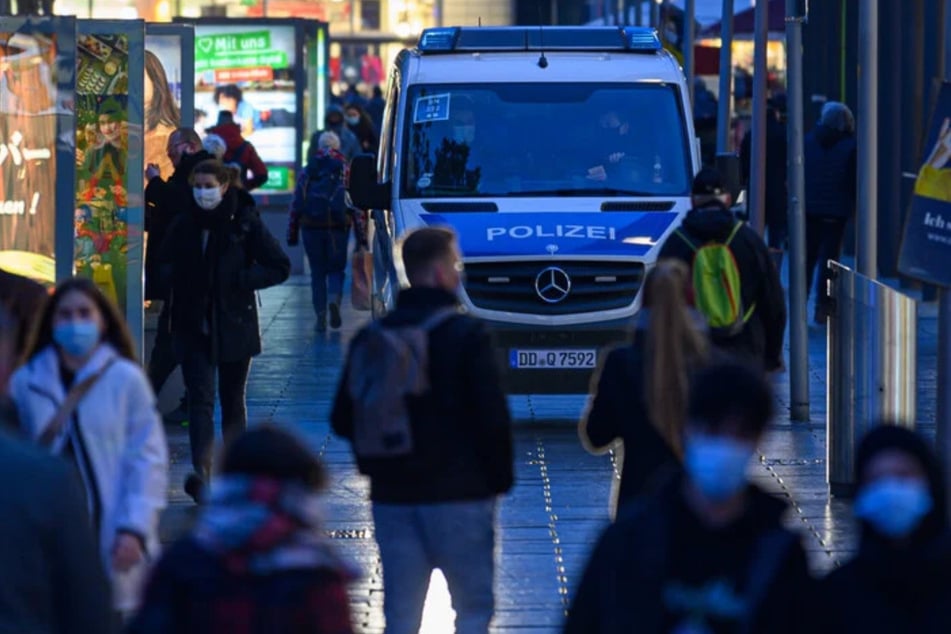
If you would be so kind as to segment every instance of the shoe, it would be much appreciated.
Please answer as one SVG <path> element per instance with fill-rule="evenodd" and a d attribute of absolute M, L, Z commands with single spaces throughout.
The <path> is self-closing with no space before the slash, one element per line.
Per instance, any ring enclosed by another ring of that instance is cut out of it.
<path fill-rule="evenodd" d="M 173 410 L 163 415 L 163 420 L 166 425 L 177 425 L 187 422 L 189 416 L 187 400 L 183 397 L 178 406 Z"/>
<path fill-rule="evenodd" d="M 315 327 L 316 332 L 322 333 L 327 330 L 327 320 L 325 314 L 318 314 L 317 321 Z"/>
<path fill-rule="evenodd" d="M 342 323 L 339 304 L 335 302 L 331 302 L 328 307 L 330 315 L 330 324 L 331 328 L 336 329 L 341 327 Z"/>
<path fill-rule="evenodd" d="M 201 504 L 205 485 L 204 480 L 196 473 L 191 473 L 186 479 L 184 486 L 185 493 L 191 497 L 196 504 Z"/>

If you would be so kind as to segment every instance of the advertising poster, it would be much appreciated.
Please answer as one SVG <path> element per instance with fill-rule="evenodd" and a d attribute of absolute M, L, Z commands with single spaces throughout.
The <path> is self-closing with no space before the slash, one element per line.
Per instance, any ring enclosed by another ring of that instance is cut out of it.
<path fill-rule="evenodd" d="M 173 131 L 182 125 L 181 109 L 182 99 L 182 62 L 181 37 L 173 35 L 150 35 L 146 35 L 145 55 L 144 102 L 144 161 L 146 165 L 153 164 L 159 167 L 162 178 L 169 179 L 174 169 L 166 152 L 168 138 Z"/>
<path fill-rule="evenodd" d="M 268 181 L 260 190 L 273 193 L 293 191 L 296 142 L 295 124 L 297 108 L 294 78 L 298 61 L 295 49 L 295 31 L 293 26 L 256 25 L 252 22 L 242 25 L 197 25 L 195 31 L 195 127 L 201 135 L 217 125 L 219 113 L 223 111 L 231 112 L 243 138 L 253 144 L 268 169 Z M 242 141 L 237 139 L 233 146 L 238 147 Z"/>
<path fill-rule="evenodd" d="M 899 259 L 898 268 L 901 273 L 917 280 L 945 287 L 951 287 L 951 195 L 951 83 L 943 83 L 941 88 L 928 132 L 925 147 L 925 158 L 919 169 L 915 183 L 910 212 L 907 216 Z"/>
<path fill-rule="evenodd" d="M 29 277 L 48 285 L 55 283 L 57 160 L 58 116 L 69 95 L 61 94 L 55 79 L 58 53 L 56 35 L 7 31 L 0 33 L 0 267 L 8 271 Z M 0 26 L 10 29 L 13 20 L 3 20 Z"/>

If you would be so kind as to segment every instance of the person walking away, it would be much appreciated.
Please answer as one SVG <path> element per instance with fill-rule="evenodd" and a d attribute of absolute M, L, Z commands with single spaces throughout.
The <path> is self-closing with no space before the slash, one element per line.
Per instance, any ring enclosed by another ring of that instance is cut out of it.
<path fill-rule="evenodd" d="M 116 308 L 88 278 L 73 278 L 60 282 L 40 318 L 36 339 L 28 351 L 28 360 L 11 378 L 10 393 L 17 407 L 22 429 L 30 439 L 65 459 L 82 485 L 89 521 L 97 537 L 102 565 L 113 581 L 113 609 L 124 614 L 136 609 L 149 560 L 159 552 L 158 521 L 166 502 L 169 459 L 163 428 L 156 407 L 156 400 L 145 373 L 135 360 L 132 338 Z"/>
<path fill-rule="evenodd" d="M 228 170 L 219 160 L 206 160 L 195 167 L 191 176 L 191 204 L 170 229 L 160 257 L 163 277 L 171 290 L 171 328 L 176 349 L 180 355 L 184 379 L 189 395 L 189 434 L 194 471 L 186 481 L 185 491 L 197 501 L 211 474 L 214 439 L 214 412 L 216 376 L 221 409 L 221 427 L 226 438 L 244 430 L 247 425 L 245 394 L 251 359 L 261 352 L 256 291 L 285 282 L 289 275 L 290 261 L 278 243 L 268 231 L 254 206 L 252 197 L 230 185 Z"/>
<path fill-rule="evenodd" d="M 264 425 L 234 437 L 223 455 L 221 472 L 210 488 L 208 499 L 191 531 L 168 548 L 149 580 L 143 605 L 126 634 L 272 634 L 351 634 L 352 629 L 346 584 L 358 578 L 358 570 L 339 556 L 322 530 L 321 494 L 327 480 L 322 465 L 306 445 L 284 430 Z"/>
<path fill-rule="evenodd" d="M 831 299 L 828 295 L 829 270 L 826 262 L 839 259 L 847 223 L 855 215 L 857 190 L 857 149 L 854 118 L 847 105 L 837 102 L 827 102 L 822 109 L 819 122 L 815 129 L 804 135 L 804 150 L 806 235 L 806 264 L 807 294 L 811 291 L 818 264 L 819 268 L 814 321 L 818 324 L 825 324 L 830 311 Z"/>
<path fill-rule="evenodd" d="M 227 148 L 220 160 L 225 163 L 236 163 L 241 166 L 242 173 L 241 184 L 245 190 L 250 191 L 258 188 L 266 183 L 268 179 L 268 172 L 266 167 L 253 144 L 242 136 L 241 126 L 234 122 L 234 115 L 229 110 L 221 110 L 218 116 L 217 125 L 208 129 L 209 133 L 217 135 L 224 139 Z"/>
<path fill-rule="evenodd" d="M 4 571 L 0 578 L 0 631 L 59 634 L 95 632 L 104 633 L 113 631 L 113 619 L 108 581 L 97 556 L 97 548 L 79 486 L 66 463 L 0 429 L 0 477 L 6 485 L 0 487 L 0 503 L 5 511 L 17 514 L 0 523 L 0 565 Z"/>
<path fill-rule="evenodd" d="M 684 432 L 684 472 L 675 475 L 656 492 L 624 510 L 604 532 L 594 548 L 573 599 L 563 631 L 567 634 L 599 634 L 689 632 L 747 632 L 751 634 L 794 634 L 811 632 L 808 616 L 812 602 L 812 583 L 800 537 L 784 528 L 780 519 L 787 505 L 747 482 L 746 470 L 773 412 L 774 397 L 765 377 L 756 369 L 729 362 L 715 363 L 699 371 L 691 389 Z"/>
<path fill-rule="evenodd" d="M 360 141 L 354 133 L 346 124 L 344 118 L 344 112 L 341 106 L 331 104 L 327 109 L 324 119 L 324 129 L 314 132 L 310 140 L 310 153 L 314 152 L 319 146 L 319 138 L 325 132 L 332 132 L 337 135 L 340 140 L 340 152 L 344 157 L 348 165 L 353 158 L 362 152 Z"/>
<path fill-rule="evenodd" d="M 730 209 L 731 199 L 718 172 L 712 168 L 703 168 L 695 178 L 692 190 L 693 209 L 689 212 L 678 229 L 668 236 L 660 251 L 659 258 L 677 258 L 691 266 L 692 290 L 697 308 L 707 319 L 714 345 L 726 352 L 741 356 L 762 367 L 766 373 L 784 368 L 782 347 L 786 322 L 785 294 L 767 246 L 755 231 L 734 217 Z"/>
<path fill-rule="evenodd" d="M 162 305 L 158 320 L 155 338 L 148 363 L 148 375 L 154 392 L 157 396 L 179 363 L 171 338 L 170 319 L 169 289 L 163 286 L 159 278 L 159 255 L 170 225 L 178 215 L 188 209 L 191 193 L 189 177 L 193 168 L 202 161 L 209 159 L 211 155 L 203 149 L 201 137 L 191 128 L 178 128 L 169 137 L 166 152 L 175 169 L 164 181 L 159 166 L 151 163 L 146 170 L 147 186 L 145 192 L 146 205 L 145 216 L 145 228 L 147 235 L 147 246 L 145 260 L 145 298 L 150 301 L 161 301 Z M 182 423 L 188 419 L 187 391 L 181 398 L 178 407 L 164 416 L 164 422 L 169 425 Z"/>
<path fill-rule="evenodd" d="M 385 634 L 414 634 L 419 630 L 423 605 L 432 571 L 439 567 L 446 579 L 456 616 L 455 631 L 460 634 L 487 634 L 494 609 L 495 533 L 497 497 L 510 489 L 514 481 L 511 422 L 488 332 L 480 321 L 459 313 L 457 291 L 461 283 L 461 258 L 454 233 L 448 229 L 428 227 L 412 231 L 402 244 L 402 258 L 411 287 L 400 292 L 395 311 L 360 331 L 352 342 L 331 413 L 332 430 L 350 441 L 359 470 L 370 478 L 370 499 L 383 570 Z"/>
<path fill-rule="evenodd" d="M 343 155 L 339 153 L 340 140 L 333 132 L 325 132 L 319 139 L 316 152 L 311 155 L 307 165 L 298 178 L 294 197 L 290 208 L 287 241 L 288 246 L 297 246 L 302 234 L 305 251 L 311 271 L 312 301 L 317 320 L 316 327 L 317 332 L 326 332 L 328 320 L 332 328 L 337 329 L 342 325 L 341 310 L 349 234 L 353 211 L 345 186 L 348 168 Z"/>
<path fill-rule="evenodd" d="M 344 110 L 344 120 L 347 126 L 356 135 L 363 153 L 377 154 L 379 145 L 379 132 L 362 106 L 354 103 L 349 103 Z"/>
<path fill-rule="evenodd" d="M 860 632 L 867 634 L 894 632 L 914 632 L 918 634 L 936 634 L 951 631 L 951 613 L 947 608 L 951 595 L 951 532 L 948 521 L 945 481 L 935 455 L 924 440 L 913 431 L 886 423 L 875 428 L 862 439 L 856 455 L 856 481 L 858 489 L 852 510 L 862 525 L 858 552 L 853 559 L 834 571 L 821 583 L 819 595 L 822 599 L 817 618 L 818 632 Z"/>
<path fill-rule="evenodd" d="M 594 397 L 579 426 L 579 435 L 584 446 L 592 453 L 603 453 L 614 446 L 622 456 L 620 486 L 615 492 L 612 511 L 648 491 L 655 482 L 670 470 L 678 468 L 683 458 L 682 438 L 690 376 L 709 359 L 708 333 L 703 317 L 688 307 L 686 300 L 690 280 L 688 267 L 678 260 L 662 260 L 647 274 L 642 307 L 635 323 L 632 342 L 613 349 L 607 354 L 593 383 Z"/>
<path fill-rule="evenodd" d="M 787 190 L 787 164 L 786 101 L 785 95 L 777 95 L 769 100 L 767 107 L 766 130 L 765 203 L 765 215 L 767 244 L 777 269 L 781 270 L 784 251 L 787 247 L 788 233 Z M 743 139 L 740 153 L 744 178 L 749 184 L 751 172 L 751 155 L 752 131 L 748 131 Z"/>

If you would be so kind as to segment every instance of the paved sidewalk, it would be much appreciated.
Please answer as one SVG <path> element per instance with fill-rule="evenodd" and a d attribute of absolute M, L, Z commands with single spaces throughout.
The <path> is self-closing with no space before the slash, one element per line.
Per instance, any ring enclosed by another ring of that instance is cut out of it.
<path fill-rule="evenodd" d="M 516 419 L 516 487 L 500 506 L 500 555 L 497 632 L 557 632 L 590 547 L 605 524 L 613 470 L 611 457 L 587 455 L 578 443 L 574 425 L 587 400 L 580 396 L 511 398 L 511 406 Z M 249 417 L 253 424 L 269 420 L 297 429 L 322 456 L 332 477 L 326 503 L 327 529 L 343 550 L 363 567 L 366 576 L 352 587 L 351 599 L 358 632 L 382 632 L 381 570 L 373 537 L 366 483 L 355 471 L 348 445 L 331 435 L 327 417 L 346 343 L 365 316 L 344 310 L 345 327 L 340 333 L 314 333 L 308 279 L 296 276 L 283 286 L 262 292 L 261 327 L 265 351 L 252 365 L 248 397 Z M 761 464 L 751 466 L 752 477 L 760 484 L 787 495 L 792 506 L 788 522 L 801 531 L 814 568 L 819 574 L 843 562 L 854 547 L 855 535 L 846 501 L 830 500 L 825 485 L 825 329 L 810 329 L 810 368 L 813 416 L 809 425 L 788 421 L 788 376 L 776 378 L 782 414 L 761 446 Z M 163 537 L 167 542 L 185 530 L 195 513 L 181 486 L 189 469 L 188 435 L 182 427 L 168 429 L 173 463 L 169 508 L 163 519 Z M 933 426 L 935 330 L 935 313 L 927 306 L 922 309 L 919 381 L 921 420 Z M 445 594 L 431 589 L 425 632 L 451 632 Z M 174 384 L 163 391 L 163 405 L 173 408 L 178 398 Z"/>

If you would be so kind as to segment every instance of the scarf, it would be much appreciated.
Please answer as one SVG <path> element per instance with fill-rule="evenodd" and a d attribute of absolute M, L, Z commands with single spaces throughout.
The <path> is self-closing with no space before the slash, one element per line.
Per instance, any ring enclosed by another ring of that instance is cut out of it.
<path fill-rule="evenodd" d="M 193 536 L 201 546 L 219 556 L 229 571 L 237 574 L 246 573 L 261 575 L 279 571 L 310 569 L 332 569 L 348 579 L 356 578 L 359 572 L 335 552 L 329 539 L 319 532 L 321 519 L 319 498 L 312 490 L 298 484 L 267 478 L 233 475 L 218 477 L 212 484 L 205 504 L 193 530 Z"/>

